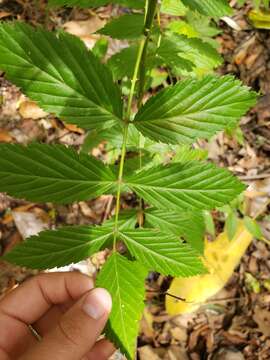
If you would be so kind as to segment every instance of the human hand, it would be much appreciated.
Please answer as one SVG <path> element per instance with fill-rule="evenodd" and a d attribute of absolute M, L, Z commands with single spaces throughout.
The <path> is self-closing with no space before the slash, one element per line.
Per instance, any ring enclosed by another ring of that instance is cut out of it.
<path fill-rule="evenodd" d="M 114 350 L 113 345 L 105 339 L 97 340 L 103 329 L 108 318 L 111 308 L 111 297 L 105 289 L 93 289 L 93 283 L 89 277 L 76 272 L 58 273 L 42 274 L 32 278 L 8 294 L 0 303 L 0 360 L 18 359 L 23 360 L 96 360 L 107 360 Z M 39 342 L 30 330 L 29 325 L 33 327 L 42 338 Z"/>

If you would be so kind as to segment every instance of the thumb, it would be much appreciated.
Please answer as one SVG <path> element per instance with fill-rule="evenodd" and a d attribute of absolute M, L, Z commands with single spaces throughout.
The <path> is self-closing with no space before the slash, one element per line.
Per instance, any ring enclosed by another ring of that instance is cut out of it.
<path fill-rule="evenodd" d="M 111 310 L 112 303 L 110 294 L 105 289 L 97 288 L 87 293 L 62 317 L 54 330 L 43 338 L 41 342 L 21 358 L 27 360 L 35 359 L 44 360 L 52 359 L 57 360 L 81 360 L 84 355 L 89 352 L 96 342 L 105 325 Z"/>

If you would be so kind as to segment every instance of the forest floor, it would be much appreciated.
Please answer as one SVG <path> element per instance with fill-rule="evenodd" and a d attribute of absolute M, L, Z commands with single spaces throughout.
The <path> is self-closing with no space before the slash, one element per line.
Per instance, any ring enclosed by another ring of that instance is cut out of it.
<path fill-rule="evenodd" d="M 141 360 L 207 360 L 215 360 L 270 359 L 270 286 L 265 285 L 270 283 L 270 248 L 265 242 L 254 240 L 228 283 L 219 295 L 217 300 L 207 303 L 195 314 L 181 315 L 172 318 L 167 315 L 164 308 L 164 293 L 167 289 L 170 280 L 157 274 L 150 274 L 147 287 L 158 291 L 147 293 L 147 308 L 141 324 L 138 353 Z M 220 73 L 233 73 L 245 83 L 261 93 L 258 103 L 241 121 L 241 126 L 243 137 L 241 141 L 223 134 L 213 139 L 209 145 L 209 157 L 221 166 L 227 167 L 251 186 L 256 191 L 263 191 L 270 194 L 270 42 L 269 31 L 254 29 L 245 18 L 249 7 L 243 7 L 233 18 L 239 29 L 233 29 L 224 21 L 219 22 L 223 32 L 217 37 L 226 63 L 219 69 Z M 44 229 L 67 224 L 98 224 L 110 217 L 114 210 L 114 198 L 108 194 L 97 199 L 68 206 L 40 205 L 14 199 L 0 193 L 0 252 L 3 254 L 28 236 Z M 19 90 L 8 82 L 0 73 L 0 142 L 15 142 L 24 144 L 34 141 L 72 145 L 78 148 L 83 143 L 85 132 L 73 125 L 65 125 L 57 119 L 42 112 L 21 95 Z M 33 24 L 41 24 L 50 29 L 63 28 L 79 36 L 91 46 L 96 40 L 96 35 L 89 35 L 102 26 L 115 10 L 110 6 L 102 8 L 96 13 L 84 10 L 63 10 L 47 12 L 42 1 L 12 0 L 0 1 L 0 20 L 22 19 Z M 35 273 L 0 261 L 0 294 L 4 294 L 16 284 Z M 77 265 L 80 270 L 85 270 L 94 274 L 104 261 L 102 252 L 91 261 Z M 263 210 L 264 219 L 261 224 L 266 239 L 270 240 L 269 207 Z M 134 200 L 130 194 L 122 198 L 122 208 L 129 208 L 133 206 Z M 93 151 L 95 156 L 106 156 L 103 143 Z M 256 291 L 247 281 L 246 273 L 251 274 L 257 285 Z M 117 41 L 109 44 L 112 52 L 122 45 Z"/>

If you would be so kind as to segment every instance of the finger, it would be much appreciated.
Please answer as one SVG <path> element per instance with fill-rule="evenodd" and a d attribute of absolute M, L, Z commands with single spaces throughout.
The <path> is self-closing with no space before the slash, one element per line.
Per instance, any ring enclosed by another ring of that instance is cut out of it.
<path fill-rule="evenodd" d="M 29 280 L 8 294 L 0 303 L 0 347 L 8 353 L 11 353 L 13 349 L 17 349 L 19 353 L 24 350 L 33 340 L 33 336 L 28 329 L 28 325 L 32 324 L 51 308 L 54 305 L 76 300 L 93 287 L 93 284 L 90 278 L 77 272 L 71 273 L 61 273 L 41 274 Z"/>
<path fill-rule="evenodd" d="M 63 304 L 52 306 L 38 321 L 33 324 L 34 329 L 42 336 L 43 336 L 48 332 L 52 330 L 56 325 L 65 312 L 69 310 L 75 303 L 74 301 L 69 301 Z"/>
<path fill-rule="evenodd" d="M 3 360 L 11 360 L 9 356 L 6 352 L 6 351 L 0 348 L 0 359 Z"/>
<path fill-rule="evenodd" d="M 19 320 L 14 318 L 8 317 L 10 316 L 3 313 L 0 313 L 0 325 L 1 323 L 0 332 L 0 348 L 8 357 L 8 355 L 13 359 L 19 357 L 28 347 L 35 346 L 36 340 L 27 325 L 23 323 Z M 2 356 L 0 359 L 2 360 Z"/>
<path fill-rule="evenodd" d="M 62 316 L 64 315 L 65 311 L 61 310 L 62 309 L 58 306 L 54 306 L 35 323 L 33 324 L 33 328 L 36 330 L 39 335 L 43 337 L 46 334 L 54 329 L 57 324 Z"/>
<path fill-rule="evenodd" d="M 36 359 L 43 360 L 52 358 L 55 360 L 80 360 L 91 350 L 101 333 L 106 323 L 112 305 L 109 293 L 103 289 L 94 289 L 86 294 L 62 317 L 53 331 L 44 336 L 43 340 L 32 349 L 32 351 L 26 353 L 22 360 L 32 360 Z"/>
<path fill-rule="evenodd" d="M 93 288 L 93 281 L 87 276 L 77 272 L 68 272 L 66 273 L 59 273 L 41 274 L 24 283 L 6 296 L 0 304 L 0 310 L 13 316 L 19 319 L 24 323 L 31 324 L 40 318 L 43 314 L 47 312 L 52 305 L 61 304 L 71 300 L 77 300 L 86 292 Z"/>
<path fill-rule="evenodd" d="M 89 353 L 84 356 L 86 357 L 82 360 L 107 360 L 116 350 L 113 344 L 107 340 L 105 339 L 103 339 L 97 342 Z"/>
<path fill-rule="evenodd" d="M 49 311 L 38 323 L 34 325 L 35 330 L 43 337 L 56 326 L 57 323 L 66 311 L 65 309 L 60 309 L 60 307 L 55 306 L 49 310 Z M 107 360 L 116 350 L 113 344 L 106 339 L 102 339 L 95 344 L 92 350 L 85 356 L 85 360 L 94 360 L 98 359 L 101 360 Z"/>

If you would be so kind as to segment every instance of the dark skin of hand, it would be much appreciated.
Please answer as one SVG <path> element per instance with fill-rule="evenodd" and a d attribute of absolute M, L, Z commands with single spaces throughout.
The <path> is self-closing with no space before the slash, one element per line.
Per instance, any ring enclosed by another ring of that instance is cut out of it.
<path fill-rule="evenodd" d="M 93 289 L 93 283 L 89 277 L 76 272 L 42 274 L 32 278 L 13 290 L 0 301 L 0 360 L 12 360 L 16 359 L 25 360 L 46 360 L 50 359 L 59 360 L 107 360 L 115 350 L 112 344 L 105 339 L 99 340 L 98 339 L 103 330 L 111 310 L 111 297 L 105 289 Z M 32 326 L 42 338 L 39 342 L 27 325 Z"/>

